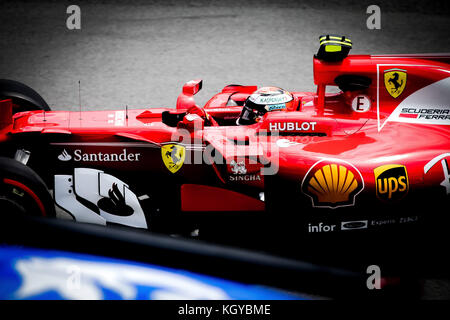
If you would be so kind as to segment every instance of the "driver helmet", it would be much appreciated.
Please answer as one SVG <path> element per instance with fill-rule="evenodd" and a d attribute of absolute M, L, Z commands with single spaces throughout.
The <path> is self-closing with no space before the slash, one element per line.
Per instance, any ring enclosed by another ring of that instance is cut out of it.
<path fill-rule="evenodd" d="M 294 98 L 291 93 L 278 87 L 262 87 L 250 95 L 245 102 L 241 113 L 237 121 L 237 125 L 249 125 L 258 122 L 261 117 L 268 112 L 283 111 L 290 110 L 294 102 Z"/>

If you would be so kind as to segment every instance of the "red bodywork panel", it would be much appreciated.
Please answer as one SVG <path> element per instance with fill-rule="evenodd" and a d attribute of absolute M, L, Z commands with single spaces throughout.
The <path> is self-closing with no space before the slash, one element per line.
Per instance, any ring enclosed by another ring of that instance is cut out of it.
<path fill-rule="evenodd" d="M 265 211 L 264 202 L 236 192 L 215 187 L 198 185 L 184 184 L 181 188 L 181 210 L 187 212 L 200 212 L 207 211 L 205 212 L 221 211 L 225 212 L 234 211 Z M 220 207 L 220 211 L 216 209 Z"/>

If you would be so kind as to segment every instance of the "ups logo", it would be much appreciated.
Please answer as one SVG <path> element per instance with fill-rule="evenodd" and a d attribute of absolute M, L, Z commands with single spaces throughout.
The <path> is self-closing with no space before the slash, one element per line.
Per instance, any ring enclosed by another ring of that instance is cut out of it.
<path fill-rule="evenodd" d="M 391 164 L 381 166 L 374 169 L 376 188 L 376 192 L 377 196 L 380 200 L 387 201 L 396 201 L 400 200 L 405 197 L 409 190 L 409 181 L 407 172 L 406 167 L 402 165 Z"/>

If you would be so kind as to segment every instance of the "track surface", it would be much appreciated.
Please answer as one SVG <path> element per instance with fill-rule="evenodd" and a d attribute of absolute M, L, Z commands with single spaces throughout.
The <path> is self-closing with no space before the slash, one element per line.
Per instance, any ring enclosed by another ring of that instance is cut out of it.
<path fill-rule="evenodd" d="M 370 30 L 366 29 L 366 8 L 372 1 L 266 1 L 199 1 L 127 1 L 77 2 L 81 9 L 82 30 L 71 31 L 66 28 L 66 8 L 73 2 L 57 1 L 14 1 L 1 3 L 2 25 L 0 32 L 0 78 L 14 79 L 25 83 L 39 92 L 54 110 L 78 110 L 78 80 L 81 80 L 81 103 L 84 110 L 121 109 L 127 105 L 131 108 L 154 107 L 173 107 L 184 82 L 197 78 L 204 79 L 204 88 L 196 97 L 200 105 L 221 88 L 230 83 L 280 86 L 288 90 L 303 91 L 314 90 L 312 78 L 312 55 L 317 51 L 319 34 L 331 33 L 347 35 L 353 40 L 354 48 L 351 53 L 411 53 L 450 52 L 448 33 L 450 7 L 443 1 L 378 1 L 382 11 L 382 30 Z M 448 283 L 429 281 L 425 287 L 425 298 L 450 298 Z"/>

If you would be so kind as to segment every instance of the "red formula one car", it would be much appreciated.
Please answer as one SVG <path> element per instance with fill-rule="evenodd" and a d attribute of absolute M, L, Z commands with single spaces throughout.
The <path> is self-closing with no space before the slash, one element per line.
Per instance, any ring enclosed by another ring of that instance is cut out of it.
<path fill-rule="evenodd" d="M 233 85 L 226 86 L 202 107 L 196 105 L 193 96 L 201 89 L 202 80 L 195 80 L 185 83 L 174 109 L 153 109 L 75 112 L 50 111 L 44 100 L 33 90 L 16 82 L 4 80 L 0 83 L 1 106 L 0 110 L 1 176 L 0 202 L 2 209 L 45 216 L 55 216 L 54 202 L 77 221 L 99 224 L 116 224 L 171 233 L 189 233 L 199 228 L 200 235 L 242 240 L 242 233 L 261 243 L 272 237 L 295 236 L 301 239 L 336 239 L 342 237 L 400 235 L 409 230 L 416 232 L 425 226 L 439 225 L 448 214 L 450 186 L 450 64 L 450 55 L 348 55 L 352 41 L 341 36 L 321 36 L 319 52 L 314 56 L 314 80 L 318 92 L 288 92 L 280 88 Z M 326 93 L 327 85 L 340 87 L 339 93 Z"/>

